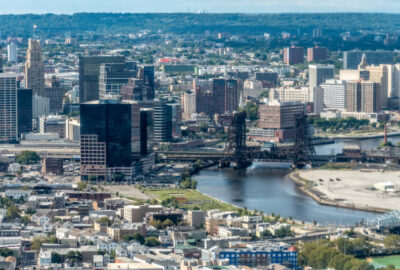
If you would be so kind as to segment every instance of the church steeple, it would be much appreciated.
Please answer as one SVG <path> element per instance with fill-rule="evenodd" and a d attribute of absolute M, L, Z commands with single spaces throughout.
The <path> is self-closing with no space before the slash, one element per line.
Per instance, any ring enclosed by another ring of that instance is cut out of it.
<path fill-rule="evenodd" d="M 366 54 L 364 53 L 362 56 L 361 62 L 358 67 L 359 71 L 361 69 L 366 69 L 366 68 L 368 65 Z"/>

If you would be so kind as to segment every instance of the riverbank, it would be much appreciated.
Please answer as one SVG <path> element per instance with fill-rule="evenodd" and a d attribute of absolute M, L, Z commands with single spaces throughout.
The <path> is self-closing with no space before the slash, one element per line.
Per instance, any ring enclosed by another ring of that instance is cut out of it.
<path fill-rule="evenodd" d="M 349 170 L 338 171 L 326 170 L 315 170 L 301 171 L 297 170 L 289 173 L 289 178 L 298 185 L 300 190 L 322 205 L 379 213 L 384 213 L 391 210 L 400 210 L 400 198 L 391 194 L 377 191 L 372 189 L 373 184 L 379 182 L 390 181 L 386 179 L 393 179 L 395 173 L 398 179 L 400 174 L 395 172 L 388 173 L 383 177 L 385 173 L 373 171 L 365 172 Z"/>
<path fill-rule="evenodd" d="M 330 134 L 332 133 L 325 134 L 320 134 L 322 133 L 315 134 L 319 137 L 328 139 L 332 140 L 341 139 L 345 139 L 364 140 L 380 138 L 384 138 L 384 133 L 383 131 L 375 134 L 369 133 L 371 132 L 362 133 L 350 134 L 352 133 L 340 134 Z M 389 137 L 400 136 L 400 131 L 397 132 L 391 132 L 386 135 Z"/>

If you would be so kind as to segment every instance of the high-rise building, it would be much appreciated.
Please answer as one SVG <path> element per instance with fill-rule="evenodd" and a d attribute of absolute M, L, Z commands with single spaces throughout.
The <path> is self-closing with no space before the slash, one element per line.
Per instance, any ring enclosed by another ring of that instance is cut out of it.
<path fill-rule="evenodd" d="M 188 91 L 188 92 L 183 93 L 181 97 L 182 113 L 184 121 L 185 120 L 191 120 L 192 116 L 192 114 L 196 113 L 196 94 L 192 92 Z"/>
<path fill-rule="evenodd" d="M 59 80 L 54 76 L 53 76 L 48 83 L 49 84 L 45 87 L 43 97 L 45 97 L 49 99 L 49 113 L 52 114 L 57 114 L 63 111 L 63 102 L 64 96 L 67 91 L 66 89 L 62 87 Z"/>
<path fill-rule="evenodd" d="M 256 72 L 255 75 L 255 79 L 258 81 L 266 82 L 270 82 L 272 87 L 273 87 L 277 86 L 278 82 L 278 73 L 276 72 Z"/>
<path fill-rule="evenodd" d="M 380 84 L 378 83 L 367 81 L 351 81 L 346 83 L 346 111 L 351 112 L 365 112 L 369 113 L 378 112 L 381 110 L 380 99 Z"/>
<path fill-rule="evenodd" d="M 136 65 L 127 65 L 127 63 L 103 63 L 100 67 L 99 86 L 100 98 L 107 98 L 108 95 L 119 95 L 121 91 L 122 86 L 126 85 L 130 79 L 136 77 L 136 69 L 132 69 L 132 67 L 136 67 Z"/>
<path fill-rule="evenodd" d="M 4 72 L 3 71 L 3 56 L 2 51 L 2 47 L 0 44 L 0 73 Z"/>
<path fill-rule="evenodd" d="M 323 90 L 324 94 L 324 106 L 330 109 L 337 109 L 341 110 L 346 108 L 345 98 L 346 92 L 346 84 L 344 81 L 332 80 L 327 80 L 327 81 L 321 84 L 320 86 Z"/>
<path fill-rule="evenodd" d="M 327 60 L 328 56 L 329 53 L 327 48 L 324 48 L 316 46 L 317 47 L 309 48 L 307 50 L 307 61 L 310 62 L 315 62 Z"/>
<path fill-rule="evenodd" d="M 368 66 L 365 68 L 369 73 L 369 80 L 367 81 L 378 83 L 380 84 L 380 104 L 383 108 L 387 108 L 389 91 L 388 86 L 388 81 L 389 79 L 388 74 L 388 70 L 387 65 L 381 65 L 377 66 Z"/>
<path fill-rule="evenodd" d="M 318 86 L 322 83 L 329 79 L 333 79 L 334 77 L 334 66 L 332 65 L 322 65 L 318 64 L 320 65 L 309 65 L 309 85 L 311 89 Z"/>
<path fill-rule="evenodd" d="M 32 121 L 33 117 L 33 100 L 32 89 L 19 88 L 17 91 L 17 112 L 18 132 L 18 136 L 19 138 L 21 134 L 31 132 L 33 129 Z"/>
<path fill-rule="evenodd" d="M 7 52 L 8 62 L 11 63 L 16 63 L 17 61 L 17 44 L 13 42 L 12 42 L 7 45 Z"/>
<path fill-rule="evenodd" d="M 194 80 L 193 83 L 193 90 L 196 96 L 196 103 L 195 101 L 196 109 L 195 107 L 196 113 L 204 113 L 208 115 L 210 118 L 214 114 L 213 97 L 213 83 L 212 81 L 204 80 Z"/>
<path fill-rule="evenodd" d="M 147 88 L 147 100 L 154 100 L 155 96 L 155 89 L 154 70 L 154 66 L 145 66 L 141 68 L 140 67 L 138 74 L 138 78 L 144 80 L 144 83 Z"/>
<path fill-rule="evenodd" d="M 18 140 L 17 112 L 17 85 L 16 74 L 10 73 L 0 73 L 0 143 L 13 142 L 17 142 Z"/>
<path fill-rule="evenodd" d="M 225 113 L 225 96 L 226 80 L 224 79 L 214 79 L 213 82 L 212 90 L 213 98 L 213 115 L 214 113 L 218 114 L 222 114 Z"/>
<path fill-rule="evenodd" d="M 44 65 L 42 59 L 42 54 L 39 40 L 29 39 L 27 53 L 26 52 L 25 75 L 25 88 L 32 89 L 34 95 L 36 94 L 40 96 L 44 95 L 45 80 L 44 75 Z"/>
<path fill-rule="evenodd" d="M 234 111 L 238 110 L 239 101 L 238 98 L 239 98 L 238 93 L 238 81 L 229 79 L 230 80 L 226 80 L 225 95 L 225 112 L 229 113 L 233 113 Z"/>
<path fill-rule="evenodd" d="M 167 101 L 163 100 L 157 100 L 154 104 L 154 140 L 158 142 L 171 142 L 172 140 L 172 115 L 171 106 L 168 105 Z"/>
<path fill-rule="evenodd" d="M 181 139 L 182 135 L 181 134 L 181 129 L 182 115 L 181 104 L 176 103 L 168 104 L 169 107 L 170 105 L 171 111 L 171 121 L 172 137 L 175 139 Z"/>
<path fill-rule="evenodd" d="M 322 28 L 318 27 L 318 28 L 313 29 L 313 38 L 316 39 L 321 38 L 323 37 L 323 33 Z"/>
<path fill-rule="evenodd" d="M 80 107 L 81 132 L 81 174 L 82 180 L 124 180 L 122 179 L 131 180 L 133 172 L 132 167 L 132 104 L 128 103 L 121 103 L 117 100 L 99 100 L 82 103 Z"/>
<path fill-rule="evenodd" d="M 214 79 L 213 82 L 212 100 L 213 104 L 213 113 L 220 114 L 227 113 L 231 113 L 238 109 L 239 102 L 238 93 L 238 81 L 230 79 L 226 80 L 227 79 Z"/>
<path fill-rule="evenodd" d="M 304 49 L 305 48 L 292 46 L 293 47 L 290 47 L 284 48 L 284 63 L 288 65 L 299 64 L 300 64 L 304 62 L 304 57 L 305 51 L 304 53 Z"/>
<path fill-rule="evenodd" d="M 99 99 L 99 86 L 100 66 L 105 63 L 118 63 L 122 64 L 125 63 L 125 57 L 121 56 L 79 56 L 79 83 L 80 103 Z"/>
<path fill-rule="evenodd" d="M 348 51 L 343 53 L 343 68 L 346 69 L 357 69 L 357 68 L 360 63 L 362 59 L 363 54 L 365 54 L 367 59 L 368 59 L 368 64 L 371 65 L 389 64 L 393 64 L 394 59 L 394 53 L 391 51 L 366 51 L 354 50 L 352 51 Z"/>

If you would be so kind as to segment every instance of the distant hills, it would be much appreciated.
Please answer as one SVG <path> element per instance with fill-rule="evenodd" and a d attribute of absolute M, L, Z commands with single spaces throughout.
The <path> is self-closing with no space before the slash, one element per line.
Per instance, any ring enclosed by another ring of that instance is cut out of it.
<path fill-rule="evenodd" d="M 33 25 L 37 25 L 37 34 L 49 37 L 66 33 L 81 34 L 88 31 L 100 33 L 133 33 L 144 29 L 174 33 L 204 33 L 207 29 L 211 32 L 228 32 L 234 34 L 260 34 L 267 32 L 272 34 L 284 31 L 295 33 L 299 31 L 310 31 L 318 26 L 324 29 L 325 33 L 350 31 L 355 32 L 360 30 L 367 31 L 374 31 L 393 32 L 400 29 L 400 14 L 324 13 L 318 14 L 223 14 L 205 13 L 201 14 L 187 13 L 77 13 L 73 15 L 61 15 L 49 14 L 37 15 L 33 14 L 17 15 L 0 15 L 0 30 L 3 36 L 20 36 L 27 37 L 32 36 Z"/>

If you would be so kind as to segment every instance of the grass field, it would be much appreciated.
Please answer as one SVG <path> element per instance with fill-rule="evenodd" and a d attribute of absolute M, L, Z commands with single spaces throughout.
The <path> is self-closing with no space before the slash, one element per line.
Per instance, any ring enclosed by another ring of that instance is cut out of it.
<path fill-rule="evenodd" d="M 186 201 L 183 203 L 179 203 L 179 207 L 189 209 L 193 209 L 196 207 L 202 210 L 219 209 L 223 211 L 237 211 L 238 208 L 205 195 L 195 190 L 189 189 L 144 189 L 144 193 L 149 196 L 161 202 L 167 199 L 180 198 L 184 198 Z"/>
<path fill-rule="evenodd" d="M 398 255 L 397 256 L 393 256 L 375 257 L 370 259 L 372 259 L 371 263 L 376 269 L 384 267 L 388 265 L 393 265 L 397 268 L 400 268 L 400 256 Z"/>

